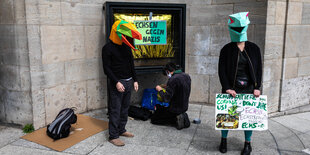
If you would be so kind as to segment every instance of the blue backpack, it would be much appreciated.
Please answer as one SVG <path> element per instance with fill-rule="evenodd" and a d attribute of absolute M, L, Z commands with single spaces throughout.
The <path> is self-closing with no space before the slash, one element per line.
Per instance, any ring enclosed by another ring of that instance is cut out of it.
<path fill-rule="evenodd" d="M 166 107 L 170 106 L 169 105 L 169 103 L 161 102 L 157 99 L 157 93 L 158 93 L 155 88 L 151 89 L 145 89 L 143 93 L 142 101 L 142 105 L 141 106 L 145 108 L 150 110 L 154 110 L 155 105 L 159 104 L 160 105 Z"/>

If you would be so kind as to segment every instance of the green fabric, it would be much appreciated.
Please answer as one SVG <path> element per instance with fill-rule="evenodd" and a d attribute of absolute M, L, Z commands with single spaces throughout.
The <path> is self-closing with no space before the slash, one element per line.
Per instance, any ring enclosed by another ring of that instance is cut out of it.
<path fill-rule="evenodd" d="M 182 70 L 177 70 L 173 72 L 173 75 L 182 73 Z"/>
<path fill-rule="evenodd" d="M 232 43 L 233 42 L 242 42 L 247 41 L 247 32 L 246 32 L 248 28 L 248 23 L 249 25 L 250 21 L 248 17 L 248 12 L 240 12 L 235 14 L 229 15 L 228 24 L 229 31 Z M 236 28 L 243 28 L 242 31 L 236 31 Z"/>

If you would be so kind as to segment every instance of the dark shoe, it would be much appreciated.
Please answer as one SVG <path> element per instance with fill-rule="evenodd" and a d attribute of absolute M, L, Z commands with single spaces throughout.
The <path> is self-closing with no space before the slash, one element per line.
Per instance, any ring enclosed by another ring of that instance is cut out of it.
<path fill-rule="evenodd" d="M 252 150 L 251 145 L 251 143 L 249 142 L 245 142 L 244 144 L 244 148 L 242 152 L 241 151 L 241 155 L 250 155 Z"/>
<path fill-rule="evenodd" d="M 188 116 L 187 113 L 182 114 L 184 115 L 184 128 L 186 128 L 190 127 L 190 121 Z"/>
<path fill-rule="evenodd" d="M 176 116 L 176 127 L 179 131 L 180 130 L 184 128 L 184 115 L 182 114 L 180 114 Z"/>
<path fill-rule="evenodd" d="M 227 138 L 221 138 L 221 142 L 219 147 L 219 151 L 222 153 L 226 153 L 227 151 Z"/>

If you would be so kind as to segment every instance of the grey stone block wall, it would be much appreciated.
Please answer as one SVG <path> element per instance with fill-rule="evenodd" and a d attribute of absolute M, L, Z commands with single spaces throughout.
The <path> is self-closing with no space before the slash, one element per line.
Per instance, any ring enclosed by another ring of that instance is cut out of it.
<path fill-rule="evenodd" d="M 268 1 L 267 22 L 265 47 L 264 76 L 263 92 L 268 95 L 269 105 L 269 112 L 282 111 L 298 107 L 304 105 L 309 104 L 310 102 L 309 92 L 310 88 L 309 82 L 310 72 L 309 64 L 310 60 L 310 56 L 309 44 L 310 40 L 309 36 L 310 28 L 308 15 L 309 16 L 310 7 L 309 6 L 310 2 L 306 1 L 290 0 L 287 5 L 286 1 L 281 1 L 274 0 Z"/>
<path fill-rule="evenodd" d="M 7 0 L 11 7 L 1 3 L 1 7 L 4 13 L 15 9 L 15 13 L 0 14 L 1 24 L 0 32 L 5 34 L 6 39 L 0 38 L 4 43 L 0 44 L 5 47 L 10 47 L 16 44 L 27 45 L 23 48 L 12 53 L 1 50 L 0 61 L 4 63 L 0 68 L 1 73 L 10 70 L 10 74 L 19 79 L 13 78 L 11 84 L 5 81 L 8 75 L 0 76 L 1 92 L 11 89 L 17 89 L 23 93 L 28 92 L 29 96 L 21 101 L 28 103 L 26 122 L 33 122 L 36 128 L 44 126 L 51 122 L 62 108 L 76 106 L 79 113 L 94 109 L 105 107 L 107 103 L 107 94 L 106 77 L 103 72 L 101 58 L 101 49 L 104 44 L 105 28 L 105 21 L 102 8 L 105 0 L 96 0 L 92 1 L 80 0 L 73 1 L 69 0 Z M 250 11 L 249 15 L 251 22 L 248 32 L 249 40 L 258 44 L 264 54 L 267 11 L 267 1 L 261 0 L 163 0 L 156 1 L 152 0 L 128 0 L 127 2 L 187 3 L 186 52 L 186 71 L 192 78 L 192 93 L 189 101 L 207 104 L 214 104 L 214 94 L 221 92 L 221 86 L 219 82 L 217 70 L 219 53 L 221 48 L 230 41 L 227 25 L 228 15 L 242 11 Z M 148 75 L 138 75 L 140 90 L 132 95 L 132 102 L 140 103 L 144 88 L 152 88 L 158 84 L 165 83 L 168 79 L 160 74 L 150 74 Z M 16 36 L 9 36 L 6 25 L 18 25 L 13 28 L 20 31 Z M 2 101 L 11 101 L 1 96 L 0 108 L 5 106 Z M 270 66 L 275 64 L 281 66 L 278 61 L 273 60 L 269 62 Z M 303 17 L 299 22 L 304 22 L 308 17 Z M 0 118 L 4 121 L 5 116 L 1 113 Z M 275 76 L 279 73 L 269 72 Z M 274 13 L 274 18 L 280 15 Z M 270 56 L 275 56 L 271 51 Z M 21 104 L 17 102 L 11 104 Z"/>
<path fill-rule="evenodd" d="M 24 1 L 12 0 L 2 0 L 0 4 L 0 93 L 0 121 L 5 122 L 19 124 L 23 125 L 28 123 L 32 123 L 32 111 L 30 87 L 31 87 L 30 79 L 29 60 L 28 53 L 27 30 L 25 15 L 25 5 Z"/>

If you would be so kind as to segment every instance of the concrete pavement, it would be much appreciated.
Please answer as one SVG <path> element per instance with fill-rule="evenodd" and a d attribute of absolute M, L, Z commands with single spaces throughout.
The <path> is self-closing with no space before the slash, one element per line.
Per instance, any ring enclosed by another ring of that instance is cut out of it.
<path fill-rule="evenodd" d="M 127 155 L 152 154 L 156 155 L 161 154 L 173 155 L 194 154 L 221 154 L 218 150 L 218 146 L 220 142 L 220 132 L 214 129 L 214 123 L 215 111 L 213 106 L 190 104 L 188 114 L 191 120 L 195 118 L 199 118 L 203 121 L 200 125 L 192 124 L 190 128 L 181 130 L 177 130 L 173 127 L 151 125 L 150 121 L 128 120 L 127 130 L 135 134 L 135 138 L 121 138 L 127 144 L 123 147 L 115 147 L 107 141 L 108 133 L 105 131 L 92 136 L 81 142 L 62 152 L 58 152 L 37 144 L 18 138 L 23 135 L 22 129 L 0 126 L 0 154 L 54 154 L 89 154 L 93 155 L 100 154 L 125 154 Z M 252 154 L 273 155 L 299 155 L 308 154 L 302 151 L 310 147 L 310 112 L 274 117 L 269 119 L 269 130 L 265 131 L 254 131 L 252 138 L 252 146 L 253 150 Z M 230 131 L 228 139 L 228 152 L 225 154 L 239 154 L 243 147 L 244 139 L 244 135 L 242 131 Z M 101 109 L 85 114 L 100 119 L 107 120 L 106 113 L 106 109 Z"/>

